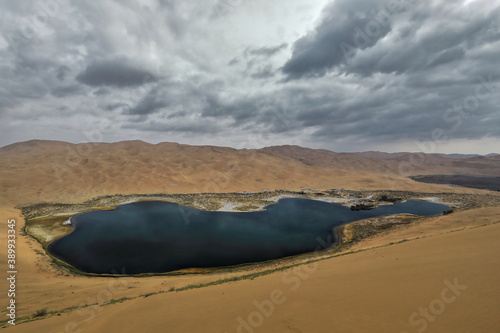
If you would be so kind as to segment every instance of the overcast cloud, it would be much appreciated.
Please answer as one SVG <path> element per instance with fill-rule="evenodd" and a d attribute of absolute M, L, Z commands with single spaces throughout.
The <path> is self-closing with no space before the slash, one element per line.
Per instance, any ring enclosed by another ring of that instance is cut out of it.
<path fill-rule="evenodd" d="M 138 139 L 154 143 L 165 141 L 253 148 L 281 144 L 295 144 L 341 151 L 383 150 L 388 151 L 415 151 L 444 152 L 481 153 L 500 152 L 500 1 L 335 0 L 331 1 L 275 0 L 221 0 L 192 2 L 173 0 L 111 1 L 41 0 L 32 2 L 4 1 L 0 5 L 0 146 L 32 139 L 50 139 L 74 142 L 99 141 L 109 142 Z"/>

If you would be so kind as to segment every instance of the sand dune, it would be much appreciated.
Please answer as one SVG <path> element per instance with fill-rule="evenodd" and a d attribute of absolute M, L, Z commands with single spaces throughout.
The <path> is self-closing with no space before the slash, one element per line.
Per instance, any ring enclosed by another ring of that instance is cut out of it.
<path fill-rule="evenodd" d="M 348 170 L 354 170 L 384 173 L 406 176 L 440 174 L 483 175 L 496 176 L 500 176 L 500 168 L 498 155 L 488 156 L 490 157 L 478 156 L 467 158 L 452 158 L 453 155 L 449 156 L 445 156 L 436 154 L 414 153 L 400 153 L 390 154 L 377 152 L 355 153 L 336 153 L 331 151 L 320 149 L 313 149 L 296 146 L 274 146 L 261 149 L 261 151 L 276 155 L 288 157 L 310 166 L 315 166 Z"/>
<path fill-rule="evenodd" d="M 329 160 L 326 154 L 324 165 L 317 165 L 319 158 L 316 151 L 308 166 L 292 157 L 278 155 L 264 151 L 240 150 L 223 147 L 182 145 L 175 143 L 162 143 L 155 145 L 139 141 L 129 141 L 110 144 L 100 143 L 71 144 L 62 142 L 33 140 L 0 148 L 0 159 L 2 163 L 0 170 L 0 182 L 1 194 L 16 204 L 23 205 L 41 202 L 79 202 L 99 196 L 110 194 L 228 192 L 239 191 L 259 191 L 265 189 L 335 188 L 364 189 L 383 189 L 425 191 L 471 191 L 444 186 L 421 184 L 393 173 L 387 173 L 370 160 L 365 159 L 355 163 L 348 158 L 337 167 L 327 166 Z M 344 157 L 334 157 L 340 161 Z"/>

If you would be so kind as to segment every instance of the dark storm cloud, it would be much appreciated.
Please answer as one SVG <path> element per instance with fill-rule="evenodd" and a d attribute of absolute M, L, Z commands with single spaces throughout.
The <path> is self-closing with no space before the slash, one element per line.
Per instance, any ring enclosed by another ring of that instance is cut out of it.
<path fill-rule="evenodd" d="M 356 41 L 357 48 L 364 49 L 372 46 L 390 31 L 390 23 L 380 15 L 380 21 L 384 23 L 380 26 L 378 33 L 371 38 L 364 38 L 364 33 L 361 29 L 366 26 L 374 18 L 369 10 L 382 10 L 384 1 L 380 0 L 367 2 L 363 0 L 338 0 L 327 6 L 323 13 L 323 19 L 314 31 L 296 41 L 293 46 L 293 51 L 291 59 L 287 61 L 282 70 L 290 78 L 297 78 L 308 76 L 324 75 L 331 68 L 339 65 L 347 60 L 346 54 L 350 49 L 349 43 Z"/>
<path fill-rule="evenodd" d="M 473 67 L 474 63 L 471 55 L 466 55 L 469 52 L 500 40 L 500 33 L 489 32 L 491 26 L 500 15 L 498 8 L 486 16 L 482 14 L 471 14 L 464 11 L 451 13 L 451 8 L 445 5 L 433 7 L 432 15 L 428 13 L 419 16 L 420 21 L 412 21 L 412 33 L 404 37 L 397 31 L 390 35 L 387 43 L 381 43 L 364 54 L 359 52 L 344 69 L 346 72 L 357 73 L 367 76 L 376 73 L 394 73 L 398 74 L 431 70 L 435 70 L 438 66 L 443 71 L 456 65 Z M 444 18 L 447 22 L 445 25 L 442 21 Z M 433 27 L 427 30 L 426 27 Z"/>
<path fill-rule="evenodd" d="M 445 64 L 463 59 L 465 55 L 465 51 L 462 47 L 458 46 L 459 47 L 454 47 L 440 52 L 431 60 L 429 61 L 428 66 L 430 68 Z"/>
<path fill-rule="evenodd" d="M 426 70 L 464 60 L 468 51 L 500 40 L 500 33 L 491 28 L 497 26 L 500 13 L 499 6 L 488 12 L 471 13 L 467 8 L 456 9 L 457 3 L 445 2 L 419 3 L 415 1 L 385 1 L 337 0 L 324 10 L 323 17 L 315 30 L 294 42 L 292 57 L 284 64 L 282 71 L 290 80 L 302 77 L 321 76 L 331 71 L 339 73 L 355 73 L 365 76 L 377 73 L 392 73 L 401 74 L 407 72 Z"/>
<path fill-rule="evenodd" d="M 444 139 L 479 139 L 485 135 L 498 136 L 498 127 L 490 125 L 492 121 L 500 123 L 500 114 L 496 106 L 499 102 L 500 70 L 495 59 L 500 59 L 500 31 L 499 27 L 500 5 L 477 1 L 469 7 L 452 2 L 423 3 L 399 1 L 396 8 L 388 1 L 371 2 L 338 0 L 325 8 L 322 18 L 314 30 L 294 42 L 292 56 L 281 69 L 288 83 L 306 81 L 315 89 L 304 89 L 290 97 L 291 116 L 288 120 L 290 124 L 313 129 L 312 135 L 317 141 L 355 139 L 380 142 L 395 140 L 433 140 L 432 133 L 444 133 Z M 324 88 L 327 81 L 333 82 L 331 88 Z M 383 13 L 388 13 L 386 21 L 382 21 Z"/>
<path fill-rule="evenodd" d="M 270 58 L 287 48 L 288 44 L 284 43 L 276 46 L 268 46 L 256 48 L 246 48 L 240 58 L 234 58 L 228 62 L 228 66 L 234 66 L 243 61 L 246 67 L 243 71 L 245 75 L 254 79 L 261 80 L 269 79 L 275 77 L 278 71 L 268 62 L 268 58 Z"/>
<path fill-rule="evenodd" d="M 129 62 L 122 59 L 98 61 L 88 64 L 84 71 L 77 75 L 76 79 L 80 82 L 90 86 L 103 86 L 126 87 L 143 85 L 155 80 L 153 76 L 147 71 L 131 64 Z"/>
<path fill-rule="evenodd" d="M 241 61 L 239 59 L 235 58 L 234 58 L 230 60 L 227 65 L 230 66 L 232 66 L 237 64 Z"/>
<path fill-rule="evenodd" d="M 64 81 L 67 75 L 67 74 L 71 72 L 71 69 L 68 67 L 63 65 L 59 67 L 56 72 L 56 76 L 60 81 Z"/>
<path fill-rule="evenodd" d="M 264 56 L 268 57 L 273 55 L 287 48 L 288 44 L 287 43 L 283 43 L 283 44 L 277 46 L 271 47 L 251 48 L 247 49 L 247 53 L 251 55 Z"/>
<path fill-rule="evenodd" d="M 117 109 L 122 108 L 128 107 L 128 104 L 120 102 L 116 102 L 116 103 L 107 104 L 106 107 L 107 110 L 112 111 Z"/>
<path fill-rule="evenodd" d="M 216 133 L 221 131 L 221 126 L 216 123 L 212 122 L 207 122 L 206 120 L 192 121 L 183 120 L 175 122 L 175 123 L 171 121 L 167 122 L 156 122 L 154 121 L 137 123 L 127 124 L 122 125 L 121 128 L 126 129 L 137 129 L 145 131 L 158 132 L 173 132 L 196 133 Z"/>
<path fill-rule="evenodd" d="M 103 87 L 96 89 L 93 93 L 93 95 L 97 96 L 101 96 L 110 94 L 111 93 L 111 89 L 104 87 Z"/>
<path fill-rule="evenodd" d="M 126 114 L 135 115 L 146 115 L 151 114 L 156 112 L 162 108 L 168 106 L 169 104 L 164 98 L 155 94 L 148 94 L 143 98 L 133 107 L 128 110 Z"/>
<path fill-rule="evenodd" d="M 0 94 L 0 114 L 4 113 L 7 109 L 11 108 L 17 104 L 16 101 L 11 98 L 7 98 L 6 96 L 1 96 Z"/>
<path fill-rule="evenodd" d="M 178 114 L 194 114 L 206 112 L 216 114 L 221 107 L 218 95 L 221 84 L 219 81 L 210 81 L 206 83 L 201 83 L 189 80 L 183 81 L 163 79 L 152 88 L 134 105 L 129 108 L 124 113 L 130 115 L 149 115 L 159 113 L 167 115 Z"/>
<path fill-rule="evenodd" d="M 494 126 L 490 126 L 483 120 L 500 121 L 500 115 L 495 109 L 495 105 L 498 101 L 494 94 L 489 94 L 485 88 L 480 91 L 486 95 L 484 99 L 480 101 L 475 97 L 476 91 L 482 84 L 456 86 L 452 89 L 442 88 L 435 89 L 405 87 L 401 79 L 395 79 L 385 87 L 374 90 L 355 92 L 348 98 L 336 96 L 327 98 L 327 91 L 322 91 L 314 101 L 301 100 L 301 109 L 306 111 L 299 111 L 297 119 L 304 126 L 311 126 L 315 128 L 313 135 L 321 141 L 329 139 L 334 140 L 341 140 L 351 138 L 388 142 L 392 140 L 433 140 L 432 133 L 436 130 L 442 131 L 447 139 L 460 138 L 481 138 L 488 131 L 492 136 L 497 131 Z M 472 101 L 478 105 L 467 105 L 466 100 Z"/>
<path fill-rule="evenodd" d="M 202 115 L 206 117 L 225 118 L 231 118 L 236 121 L 239 122 L 246 120 L 250 120 L 253 122 L 259 114 L 258 104 L 256 99 L 253 97 L 246 97 L 235 100 L 228 101 L 226 102 L 222 102 L 218 100 L 211 99 L 210 103 L 207 108 L 205 108 Z"/>
<path fill-rule="evenodd" d="M 298 108 L 303 106 L 299 104 L 294 105 L 293 90 L 284 89 L 273 93 L 259 94 L 228 100 L 221 100 L 217 98 L 209 98 L 210 102 L 203 110 L 201 116 L 208 119 L 214 119 L 218 120 L 231 119 L 233 128 L 258 128 L 270 133 L 281 133 L 286 132 L 292 129 L 297 129 L 297 123 L 294 118 Z"/>
<path fill-rule="evenodd" d="M 257 79 L 267 79 L 272 77 L 275 75 L 275 71 L 273 69 L 271 65 L 267 65 L 263 67 L 251 74 L 251 77 Z"/>
<path fill-rule="evenodd" d="M 79 85 L 75 84 L 73 85 L 56 87 L 51 90 L 51 94 L 56 97 L 60 98 L 78 94 L 82 91 L 82 87 Z"/>

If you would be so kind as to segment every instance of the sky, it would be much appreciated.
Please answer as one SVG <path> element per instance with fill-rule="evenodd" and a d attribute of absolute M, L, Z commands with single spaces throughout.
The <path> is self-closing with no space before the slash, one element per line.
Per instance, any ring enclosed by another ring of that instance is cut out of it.
<path fill-rule="evenodd" d="M 195 1 L 167 0 L 108 0 L 92 1 L 58 0 L 20 1 L 8 0 L 0 2 L 0 146 L 33 139 L 59 140 L 71 142 L 113 142 L 125 140 L 141 140 L 152 143 L 166 142 L 251 148 L 287 144 L 338 151 L 415 151 L 429 153 L 500 153 L 500 0 L 439 1 L 395 0 L 273 0 L 217 0 Z"/>

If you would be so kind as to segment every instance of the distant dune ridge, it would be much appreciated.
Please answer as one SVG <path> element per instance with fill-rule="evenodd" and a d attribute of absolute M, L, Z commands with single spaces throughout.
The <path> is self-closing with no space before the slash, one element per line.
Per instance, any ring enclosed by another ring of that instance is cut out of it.
<path fill-rule="evenodd" d="M 289 157 L 302 162 L 307 165 L 360 171 L 379 172 L 385 173 L 386 172 L 407 176 L 437 174 L 455 174 L 500 176 L 500 155 L 492 154 L 485 156 L 453 154 L 446 155 L 442 154 L 407 153 L 403 152 L 399 153 L 368 152 L 354 153 L 338 153 L 322 149 L 314 149 L 286 145 L 280 146 L 267 147 L 260 150 L 277 155 Z"/>
<path fill-rule="evenodd" d="M 158 193 L 180 193 L 257 191 L 269 189 L 334 188 L 364 189 L 433 190 L 445 189 L 449 192 L 451 187 L 418 183 L 404 177 L 413 175 L 442 174 L 500 175 L 500 159 L 498 155 L 487 157 L 455 158 L 433 155 L 410 153 L 391 154 L 374 152 L 364 153 L 336 153 L 328 150 L 304 148 L 297 146 L 275 146 L 256 150 L 209 146 L 194 146 L 172 143 L 151 144 L 141 141 L 128 141 L 113 143 L 90 143 L 74 144 L 57 141 L 33 140 L 10 145 L 0 148 L 0 187 L 4 196 L 14 203 L 22 205 L 40 202 L 77 202 L 107 194 Z"/>

